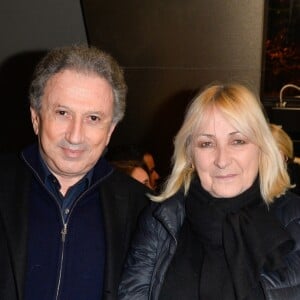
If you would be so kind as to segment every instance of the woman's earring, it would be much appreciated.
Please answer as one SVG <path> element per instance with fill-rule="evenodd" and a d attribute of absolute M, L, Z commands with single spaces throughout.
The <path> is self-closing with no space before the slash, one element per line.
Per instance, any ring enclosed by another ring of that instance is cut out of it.
<path fill-rule="evenodd" d="M 194 164 L 193 166 L 192 162 L 188 168 L 188 171 L 191 172 L 195 171 L 194 170 Z"/>

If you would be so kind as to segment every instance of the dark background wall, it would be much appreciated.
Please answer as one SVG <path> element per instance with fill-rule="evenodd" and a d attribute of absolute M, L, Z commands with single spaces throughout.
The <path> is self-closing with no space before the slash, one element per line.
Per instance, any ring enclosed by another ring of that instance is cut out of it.
<path fill-rule="evenodd" d="M 47 49 L 71 43 L 87 43 L 85 28 L 81 8 L 79 1 L 69 0 L 25 0 L 2 0 L 0 3 L 0 35 L 1 39 L 0 54 L 0 84 L 1 98 L 0 139 L 0 151 L 4 152 L 22 148 L 25 145 L 34 140 L 29 114 L 27 91 L 34 65 Z"/>
<path fill-rule="evenodd" d="M 167 174 L 173 148 L 172 144 L 173 138 L 181 123 L 186 106 L 197 89 L 215 80 L 222 81 L 238 80 L 246 83 L 259 92 L 261 77 L 261 65 L 265 0 L 212 0 L 208 1 L 192 0 L 185 1 L 179 0 L 130 0 L 126 1 L 118 0 L 105 1 L 95 0 L 76 1 L 72 0 L 36 0 L 0 2 L 0 35 L 2 40 L 0 50 L 0 84 L 2 100 L 1 136 L 0 151 L 18 149 L 33 139 L 29 117 L 27 99 L 27 89 L 33 66 L 46 50 L 53 47 L 73 43 L 89 43 L 110 52 L 124 68 L 129 90 L 126 117 L 118 127 L 112 139 L 111 145 L 127 143 L 143 144 L 153 152 L 157 161 L 158 168 L 163 175 Z M 5 114 L 10 121 L 2 120 Z"/>
<path fill-rule="evenodd" d="M 265 1 L 261 0 L 212 0 L 208 1 L 192 0 L 185 1 L 179 0 L 145 0 L 141 1 L 131 0 L 124 1 L 118 0 L 107 1 L 91 0 L 82 0 L 83 10 L 85 17 L 89 42 L 112 53 L 124 67 L 129 88 L 127 113 L 125 118 L 118 128 L 112 139 L 112 145 L 116 143 L 142 143 L 154 152 L 162 173 L 167 173 L 173 148 L 172 140 L 181 123 L 185 108 L 197 89 L 213 81 L 223 81 L 238 80 L 246 83 L 259 92 L 261 76 L 261 60 L 263 40 L 264 7 Z"/>

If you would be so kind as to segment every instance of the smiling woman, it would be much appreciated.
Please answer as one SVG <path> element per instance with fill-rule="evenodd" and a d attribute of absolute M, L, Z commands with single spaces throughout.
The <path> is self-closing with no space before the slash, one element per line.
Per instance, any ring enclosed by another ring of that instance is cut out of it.
<path fill-rule="evenodd" d="M 201 91 L 191 102 L 182 125 L 175 139 L 172 171 L 160 195 L 152 197 L 153 205 L 145 212 L 134 240 L 124 269 L 119 291 L 120 299 L 158 300 L 200 299 L 247 300 L 282 299 L 283 292 L 286 300 L 295 300 L 300 298 L 300 271 L 295 262 L 300 260 L 300 252 L 293 248 L 294 244 L 299 242 L 300 198 L 288 191 L 291 186 L 285 166 L 262 109 L 259 99 L 247 88 L 239 84 L 214 84 Z"/>
<path fill-rule="evenodd" d="M 258 164 L 260 151 L 257 145 L 252 142 L 243 134 L 235 129 L 218 108 L 213 108 L 209 115 L 208 121 L 199 128 L 197 137 L 191 146 L 192 158 L 193 164 L 200 179 L 202 187 L 212 195 L 217 198 L 221 198 L 233 197 L 251 187 L 258 173 Z"/>

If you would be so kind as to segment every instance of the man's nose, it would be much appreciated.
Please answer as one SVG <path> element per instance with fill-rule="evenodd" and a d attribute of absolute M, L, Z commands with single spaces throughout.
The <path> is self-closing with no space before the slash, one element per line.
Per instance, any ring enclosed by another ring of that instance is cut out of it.
<path fill-rule="evenodd" d="M 84 131 L 82 119 L 76 118 L 72 120 L 71 120 L 67 131 L 66 133 L 66 137 L 69 142 L 73 144 L 79 144 L 82 142 L 84 134 L 83 133 Z"/>

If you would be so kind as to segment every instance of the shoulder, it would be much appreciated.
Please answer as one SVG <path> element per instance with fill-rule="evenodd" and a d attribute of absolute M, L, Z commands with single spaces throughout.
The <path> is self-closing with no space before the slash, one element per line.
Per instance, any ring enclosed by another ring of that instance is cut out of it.
<path fill-rule="evenodd" d="M 288 191 L 287 193 L 275 201 L 273 209 L 274 209 L 275 214 L 282 224 L 291 235 L 296 242 L 296 246 L 295 250 L 300 250 L 300 196 Z"/>
<path fill-rule="evenodd" d="M 10 153 L 8 154 L 1 154 L 0 157 L 0 176 L 1 188 L 11 187 L 10 186 L 10 185 L 15 183 L 16 181 L 21 180 L 22 182 L 25 181 L 25 174 L 29 174 L 28 169 L 25 164 L 24 162 L 19 155 L 19 154 L 14 153 Z"/>
<path fill-rule="evenodd" d="M 300 197 L 291 192 L 288 192 L 276 200 L 272 206 L 276 215 L 282 224 L 289 233 L 295 242 L 295 247 L 285 258 L 285 262 L 288 267 L 282 271 L 281 275 L 277 272 L 271 272 L 262 274 L 262 280 L 266 295 L 271 299 L 282 299 L 282 295 L 284 294 L 286 299 L 298 299 L 299 295 L 300 277 L 300 201 Z"/>
<path fill-rule="evenodd" d="M 8 167 L 12 167 L 17 166 L 20 162 L 20 158 L 18 154 L 12 153 L 5 153 L 0 155 L 0 167 L 2 168 L 7 166 Z"/>
<path fill-rule="evenodd" d="M 159 222 L 163 224 L 166 229 L 173 235 L 177 235 L 183 223 L 185 216 L 185 198 L 182 192 L 180 191 L 168 199 L 163 202 L 159 203 L 153 203 L 151 208 L 150 208 L 154 218 Z"/>
<path fill-rule="evenodd" d="M 151 201 L 150 205 L 146 206 L 141 215 L 140 214 L 138 229 L 136 234 L 135 243 L 135 247 L 139 248 L 139 245 L 144 245 L 145 243 L 146 248 L 148 247 L 152 248 L 155 253 L 158 253 L 166 240 L 170 241 L 174 237 L 178 236 L 179 230 L 182 226 L 184 213 L 184 200 L 181 194 L 177 194 L 162 202 L 157 202 Z"/>
<path fill-rule="evenodd" d="M 150 200 L 148 196 L 152 191 L 144 185 L 118 170 L 113 170 L 103 181 L 101 185 L 101 192 L 104 198 L 123 206 L 124 207 L 126 206 L 131 208 L 131 210 L 140 211 L 147 205 L 149 204 Z"/>
<path fill-rule="evenodd" d="M 276 215 L 280 220 L 285 227 L 292 222 L 300 219 L 300 196 L 289 191 L 286 194 L 277 199 L 273 205 L 273 208 Z"/>
<path fill-rule="evenodd" d="M 185 198 L 182 192 L 180 191 L 175 194 L 162 202 L 155 202 L 155 204 L 153 204 L 153 208 L 155 215 L 160 216 L 169 216 L 173 214 L 176 214 L 181 211 L 184 210 L 184 202 Z"/>
<path fill-rule="evenodd" d="M 132 178 L 128 175 L 116 169 L 114 169 L 109 176 L 107 176 L 103 182 L 103 185 L 108 188 L 114 188 L 116 192 L 124 192 L 139 193 L 144 194 L 151 193 L 151 190 L 148 188 L 143 184 Z"/>

